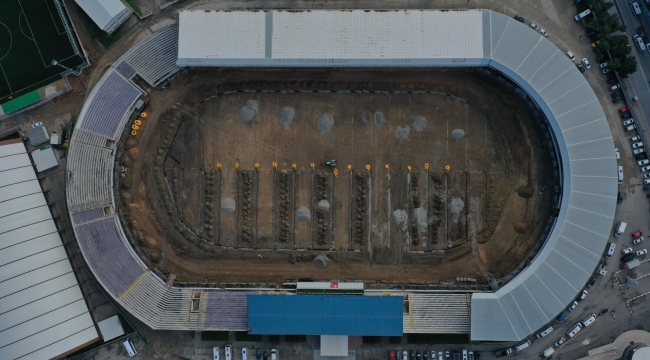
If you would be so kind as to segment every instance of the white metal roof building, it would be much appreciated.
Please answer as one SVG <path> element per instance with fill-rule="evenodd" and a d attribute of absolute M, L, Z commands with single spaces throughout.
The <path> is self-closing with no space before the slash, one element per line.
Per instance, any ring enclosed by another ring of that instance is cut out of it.
<path fill-rule="evenodd" d="M 74 0 L 89 16 L 97 25 L 99 28 L 108 33 L 112 32 L 116 29 L 131 15 L 131 11 L 119 0 Z"/>
<path fill-rule="evenodd" d="M 182 11 L 179 18 L 179 66 L 332 67 L 482 67 L 519 86 L 539 113 L 543 113 L 553 137 L 546 141 L 558 158 L 557 176 L 561 179 L 558 215 L 545 243 L 532 263 L 509 283 L 495 293 L 473 293 L 471 300 L 471 340 L 476 341 L 518 341 L 532 334 L 562 312 L 587 282 L 602 255 L 614 218 L 618 181 L 612 136 L 604 113 L 591 87 L 574 65 L 555 45 L 530 28 L 504 15 L 488 10 L 451 11 L 403 10 L 380 11 L 223 11 Z M 111 128 L 102 134 L 87 110 L 111 99 L 91 94 L 80 116 L 69 149 L 68 169 L 84 168 L 89 175 L 83 183 L 69 181 L 67 187 L 76 234 L 90 268 L 99 281 L 125 309 L 155 329 L 234 329 L 244 323 L 238 320 L 218 325 L 214 315 L 234 304 L 228 291 L 168 287 L 136 257 L 114 214 L 112 191 L 102 192 L 101 202 L 85 193 L 112 184 L 105 157 L 115 157 L 113 149 L 134 98 L 124 99 L 123 105 L 110 114 L 97 113 L 97 120 Z M 96 244 L 107 246 L 121 258 L 119 264 L 107 263 L 96 250 Z M 219 296 L 213 307 L 198 306 L 200 312 L 186 315 L 191 296 L 200 302 Z M 119 69 L 111 68 L 96 86 L 102 88 L 124 83 L 114 75 Z M 83 155 L 85 148 L 84 144 L 106 147 L 100 161 Z M 427 306 L 415 311 L 430 314 L 436 311 Z M 420 325 L 414 321 L 412 332 Z"/>
<path fill-rule="evenodd" d="M 0 142 L 0 359 L 43 359 L 58 358 L 98 340 L 98 334 L 81 291 L 41 188 L 24 145 L 20 140 Z"/>

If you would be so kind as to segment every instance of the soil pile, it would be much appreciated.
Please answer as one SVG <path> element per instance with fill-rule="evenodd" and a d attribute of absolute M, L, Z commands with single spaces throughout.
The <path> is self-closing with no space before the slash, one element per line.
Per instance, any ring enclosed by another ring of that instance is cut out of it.
<path fill-rule="evenodd" d="M 423 207 L 419 207 L 414 210 L 414 215 L 413 213 L 414 218 L 417 223 L 418 227 L 422 230 L 426 229 L 427 225 L 427 211 L 428 210 Z"/>
<path fill-rule="evenodd" d="M 317 121 L 317 127 L 321 132 L 326 133 L 330 133 L 334 125 L 334 121 L 333 116 L 331 113 L 324 113 Z"/>
<path fill-rule="evenodd" d="M 402 225 L 402 228 L 405 230 L 407 226 L 408 215 L 406 211 L 398 209 L 393 211 L 393 217 L 397 224 L 398 225 Z"/>
<path fill-rule="evenodd" d="M 321 255 L 318 255 L 314 260 L 314 264 L 316 268 L 321 270 L 327 268 L 329 265 L 330 260 L 326 257 L 328 256 Z"/>
<path fill-rule="evenodd" d="M 231 198 L 226 198 L 221 199 L 221 211 L 226 214 L 231 213 L 235 210 L 236 205 L 235 204 L 235 200 Z"/>
<path fill-rule="evenodd" d="M 318 204 L 318 210 L 327 211 L 329 211 L 330 207 L 330 205 L 328 201 L 326 200 L 320 200 Z"/>
<path fill-rule="evenodd" d="M 394 132 L 394 135 L 397 140 L 402 141 L 408 140 L 410 135 L 410 127 L 407 125 L 402 126 L 404 127 L 398 126 Z"/>
<path fill-rule="evenodd" d="M 464 137 L 465 136 L 465 132 L 461 129 L 453 129 L 451 133 L 452 138 L 458 140 Z"/>
<path fill-rule="evenodd" d="M 284 107 L 281 111 L 281 123 L 285 126 L 285 130 L 289 130 L 291 125 L 292 125 L 295 117 L 295 110 L 291 107 Z"/>
<path fill-rule="evenodd" d="M 368 113 L 366 112 L 359 112 L 355 114 L 355 120 L 358 125 L 362 127 L 364 127 L 368 125 L 369 124 L 369 120 Z"/>
<path fill-rule="evenodd" d="M 297 213 L 297 219 L 300 221 L 309 221 L 311 218 L 310 211 L 306 206 L 302 206 L 298 208 Z"/>
<path fill-rule="evenodd" d="M 380 128 L 384 127 L 387 123 L 387 121 L 382 111 L 376 111 L 374 114 L 373 119 L 373 123 L 375 127 Z"/>
<path fill-rule="evenodd" d="M 411 117 L 412 121 L 412 124 L 415 130 L 419 132 L 423 131 L 427 126 L 427 121 L 424 117 L 416 115 Z"/>
<path fill-rule="evenodd" d="M 516 191 L 519 196 L 526 199 L 530 198 L 534 195 L 534 191 L 532 187 L 528 186 L 520 186 Z"/>
<path fill-rule="evenodd" d="M 525 233 L 528 229 L 528 225 L 526 223 L 522 222 L 514 222 L 513 224 L 513 228 L 516 232 L 521 234 Z"/>
<path fill-rule="evenodd" d="M 247 104 L 241 108 L 239 112 L 241 120 L 245 122 L 249 122 L 253 120 L 253 119 L 259 112 L 259 105 L 257 101 L 255 100 L 249 100 L 245 103 Z"/>

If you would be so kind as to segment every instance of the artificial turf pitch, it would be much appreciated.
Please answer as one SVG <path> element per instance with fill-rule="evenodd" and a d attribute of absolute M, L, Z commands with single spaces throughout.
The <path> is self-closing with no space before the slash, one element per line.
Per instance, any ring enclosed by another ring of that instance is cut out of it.
<path fill-rule="evenodd" d="M 64 19 L 59 14 L 54 0 L 0 0 L 0 104 L 4 104 L 22 95 L 30 93 L 43 86 L 61 79 L 61 74 L 67 70 L 51 64 L 53 59 L 69 68 L 75 68 L 86 63 L 81 47 L 77 42 L 76 34 L 72 33 L 78 53 L 76 53 L 64 26 L 63 20 L 72 26 L 64 9 Z"/>

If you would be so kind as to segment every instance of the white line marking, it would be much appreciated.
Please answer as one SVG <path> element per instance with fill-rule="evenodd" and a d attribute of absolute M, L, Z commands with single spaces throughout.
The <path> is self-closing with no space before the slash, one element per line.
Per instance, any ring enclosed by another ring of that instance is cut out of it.
<path fill-rule="evenodd" d="M 600 258 L 600 255 L 597 254 L 588 249 L 576 242 L 572 240 L 561 234 L 559 236 L 563 238 L 569 242 L 581 248 L 599 258 Z"/>
<path fill-rule="evenodd" d="M 42 61 L 45 68 L 49 67 L 48 63 L 47 65 L 43 57 L 37 42 L 35 39 L 35 37 L 28 20 L 27 19 L 26 15 L 24 15 L 25 13 L 21 3 L 20 0 L 18 0 L 18 2 L 22 10 L 22 12 L 23 14 L 28 27 L 34 38 L 32 39 L 34 42 L 38 51 Z"/>
<path fill-rule="evenodd" d="M 603 238 L 607 239 L 610 237 L 598 233 L 586 228 L 576 224 L 569 221 L 565 220 L 565 223 L 567 223 L 575 226 L 599 236 L 603 237 Z"/>
<path fill-rule="evenodd" d="M 533 273 L 534 276 L 538 278 L 538 279 L 549 291 L 558 302 L 559 303 L 562 305 L 564 305 L 557 297 L 554 293 L 544 282 L 536 273 Z"/>
<path fill-rule="evenodd" d="M 570 259 L 558 251 L 554 248 L 551 250 L 555 252 L 564 258 L 569 262 L 573 264 L 581 270 L 587 274 L 590 275 L 590 273 L 586 271 L 579 266 Z"/>
<path fill-rule="evenodd" d="M 566 132 L 577 128 L 583 126 L 594 123 L 599 121 L 606 120 L 606 118 L 602 117 L 604 118 L 601 118 L 594 120 L 578 125 L 568 128 L 561 130 L 564 132 Z"/>
<path fill-rule="evenodd" d="M 58 35 L 62 35 L 65 34 L 65 31 L 61 32 L 58 28 L 56 21 L 54 17 L 47 1 L 44 1 L 47 8 L 48 8 L 48 12 L 49 12 L 54 24 L 55 29 L 56 28 Z M 58 17 L 58 14 L 57 15 Z"/>
<path fill-rule="evenodd" d="M 549 264 L 544 259 L 544 264 L 546 265 L 554 272 L 559 276 L 571 287 L 577 292 L 578 290 L 570 283 L 558 272 Z"/>
<path fill-rule="evenodd" d="M 612 137 L 610 136 L 608 137 L 607 137 L 596 139 L 580 142 L 571 144 L 567 144 L 567 147 L 571 146 L 584 144 L 587 143 L 599 141 L 604 140 L 612 139 Z"/>
<path fill-rule="evenodd" d="M 577 161 L 585 161 L 598 160 L 607 159 L 611 159 L 615 158 L 615 156 L 611 156 L 609 157 L 604 157 L 594 158 L 576 159 L 571 159 L 570 162 Z"/>
<path fill-rule="evenodd" d="M 611 198 L 613 199 L 617 197 L 606 195 L 598 194 L 586 192 L 583 192 L 575 190 L 571 190 L 571 192 L 579 193 L 584 194 L 598 196 L 602 197 Z"/>
<path fill-rule="evenodd" d="M 12 95 L 14 93 L 9 82 L 5 72 L 4 71 L 4 70 L 1 64 L 0 65 L 0 71 L 1 69 L 4 76 L 8 86 L 9 86 L 9 89 L 11 92 Z"/>
<path fill-rule="evenodd" d="M 588 210 L 580 208 L 575 206 L 569 205 L 569 207 L 580 210 L 591 213 L 597 215 L 606 217 L 610 219 L 614 219 L 614 217 L 602 214 Z"/>

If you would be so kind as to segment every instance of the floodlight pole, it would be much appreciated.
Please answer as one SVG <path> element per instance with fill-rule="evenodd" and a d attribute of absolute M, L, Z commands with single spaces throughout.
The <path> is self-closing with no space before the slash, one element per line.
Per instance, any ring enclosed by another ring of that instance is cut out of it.
<path fill-rule="evenodd" d="M 75 71 L 70 68 L 67 67 L 59 63 L 55 60 L 53 59 L 51 63 L 51 65 L 59 66 L 71 72 L 73 75 L 78 76 L 80 75 L 81 71 Z"/>

